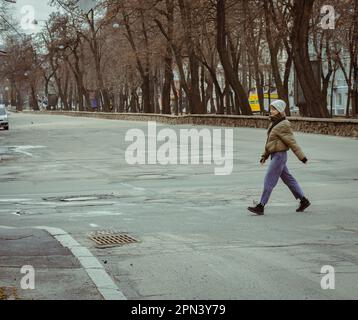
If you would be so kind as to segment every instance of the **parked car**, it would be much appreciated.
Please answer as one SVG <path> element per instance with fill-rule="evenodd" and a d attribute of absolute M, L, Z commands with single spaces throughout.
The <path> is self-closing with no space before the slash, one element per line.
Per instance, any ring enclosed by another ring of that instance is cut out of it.
<path fill-rule="evenodd" d="M 9 130 L 9 126 L 8 115 L 9 115 L 4 105 L 0 105 L 0 128 L 3 128 L 5 130 Z"/>

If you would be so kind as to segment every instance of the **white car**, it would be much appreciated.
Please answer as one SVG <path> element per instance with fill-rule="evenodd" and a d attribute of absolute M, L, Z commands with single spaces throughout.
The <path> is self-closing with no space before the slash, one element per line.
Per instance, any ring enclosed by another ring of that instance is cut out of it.
<path fill-rule="evenodd" d="M 0 128 L 4 128 L 4 130 L 9 130 L 8 112 L 7 111 L 5 107 L 6 106 L 0 105 Z"/>

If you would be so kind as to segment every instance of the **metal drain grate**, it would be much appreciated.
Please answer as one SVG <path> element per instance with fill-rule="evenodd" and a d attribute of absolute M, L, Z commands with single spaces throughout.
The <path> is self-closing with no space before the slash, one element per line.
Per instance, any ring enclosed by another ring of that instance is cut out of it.
<path fill-rule="evenodd" d="M 103 247 L 104 246 L 117 246 L 129 244 L 138 242 L 137 240 L 126 234 L 124 234 L 113 232 L 97 232 L 89 235 L 89 238 L 93 241 L 99 246 Z"/>

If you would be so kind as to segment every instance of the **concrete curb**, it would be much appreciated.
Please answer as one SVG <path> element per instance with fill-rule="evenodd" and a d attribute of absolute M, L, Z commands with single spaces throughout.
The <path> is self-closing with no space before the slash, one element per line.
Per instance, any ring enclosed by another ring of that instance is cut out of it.
<path fill-rule="evenodd" d="M 88 249 L 82 246 L 75 240 L 65 231 L 62 229 L 44 226 L 39 226 L 35 227 L 25 227 L 30 228 L 44 230 L 51 234 L 62 246 L 68 248 L 71 252 L 79 261 L 83 268 L 91 279 L 104 299 L 105 300 L 128 300 L 125 296 L 120 290 L 113 280 L 107 273 L 104 268 L 98 260 Z M 9 229 L 19 229 L 15 228 L 6 226 L 0 226 L 0 228 Z"/>
<path fill-rule="evenodd" d="M 111 113 L 95 112 L 58 111 L 57 111 L 25 111 L 25 113 L 30 113 L 48 115 L 57 115 L 77 117 L 84 117 L 113 120 L 134 121 L 154 121 L 171 125 L 198 125 L 230 127 L 239 127 L 267 129 L 269 122 L 268 117 L 258 116 L 206 115 L 184 115 L 180 116 L 156 114 Z M 293 130 L 304 133 L 328 135 L 354 138 L 358 138 L 358 119 L 327 119 L 309 118 L 289 117 Z"/>

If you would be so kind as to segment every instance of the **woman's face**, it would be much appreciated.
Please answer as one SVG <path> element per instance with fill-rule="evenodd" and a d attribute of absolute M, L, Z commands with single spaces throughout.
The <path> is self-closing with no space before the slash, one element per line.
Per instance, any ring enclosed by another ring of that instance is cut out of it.
<path fill-rule="evenodd" d="M 277 116 L 275 115 L 279 114 L 279 110 L 278 112 L 273 106 L 270 106 L 270 112 L 271 116 Z"/>

